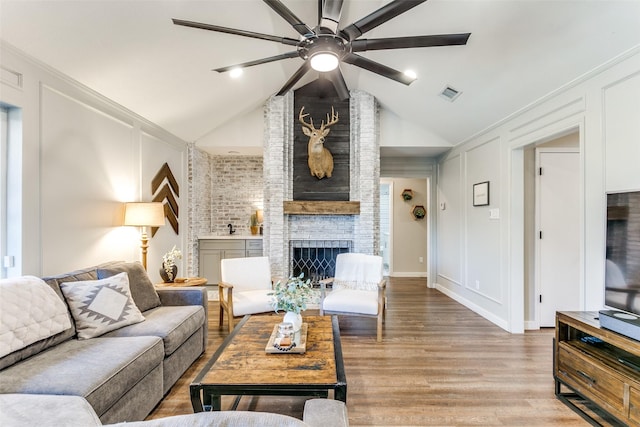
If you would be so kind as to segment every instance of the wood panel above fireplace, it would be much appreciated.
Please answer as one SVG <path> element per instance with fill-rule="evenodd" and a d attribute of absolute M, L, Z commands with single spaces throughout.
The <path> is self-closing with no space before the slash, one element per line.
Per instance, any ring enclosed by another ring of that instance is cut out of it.
<path fill-rule="evenodd" d="M 284 201 L 283 204 L 284 214 L 295 215 L 360 215 L 360 201 Z"/>

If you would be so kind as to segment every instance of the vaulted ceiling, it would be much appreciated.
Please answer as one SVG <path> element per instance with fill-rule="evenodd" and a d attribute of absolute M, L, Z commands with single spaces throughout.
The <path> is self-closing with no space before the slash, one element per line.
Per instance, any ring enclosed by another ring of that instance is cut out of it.
<path fill-rule="evenodd" d="M 244 117 L 258 111 L 268 97 L 276 93 L 303 62 L 299 57 L 248 68 L 240 79 L 232 79 L 211 69 L 292 51 L 292 47 L 272 42 L 172 25 L 172 17 L 297 39 L 298 35 L 290 25 L 261 0 L 0 0 L 0 37 L 8 43 L 184 139 L 211 149 L 209 136 L 230 122 L 242 123 Z M 430 0 L 368 32 L 366 38 L 395 37 L 426 34 L 471 33 L 468 45 L 365 52 L 361 55 L 401 71 L 412 68 L 419 77 L 410 87 L 344 63 L 341 67 L 348 87 L 369 92 L 378 99 L 383 110 L 407 123 L 418 134 L 424 129 L 426 154 L 434 145 L 456 145 L 600 65 L 640 44 L 640 0 Z M 340 29 L 388 3 L 381 0 L 345 0 Z M 284 4 L 311 27 L 317 25 L 318 0 L 283 0 Z M 438 95 L 447 85 L 463 92 L 453 103 Z M 406 150 L 396 143 L 395 153 L 415 154 L 423 142 L 414 140 Z M 297 86 L 304 85 L 319 75 L 312 71 Z"/>

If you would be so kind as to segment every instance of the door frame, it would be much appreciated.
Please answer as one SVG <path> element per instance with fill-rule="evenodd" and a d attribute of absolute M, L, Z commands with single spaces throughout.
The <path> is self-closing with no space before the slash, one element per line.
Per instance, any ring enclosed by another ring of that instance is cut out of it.
<path fill-rule="evenodd" d="M 535 169 L 536 173 L 535 180 L 535 193 L 534 200 L 535 212 L 534 227 L 537 234 L 541 229 L 540 223 L 541 219 L 540 188 L 539 182 L 540 176 L 538 169 L 540 166 L 540 153 L 573 153 L 578 155 L 578 166 L 579 168 L 578 175 L 580 175 L 580 151 L 579 147 L 535 147 Z M 541 294 L 540 266 L 541 254 L 541 239 L 536 237 L 535 239 L 534 260 L 534 283 L 535 311 L 534 309 L 535 322 L 540 329 L 541 325 L 541 304 L 538 298 Z M 579 265 L 579 284 L 578 289 L 579 309 L 584 310 L 584 286 L 581 285 L 581 274 Z M 578 176 L 578 190 L 579 207 L 580 209 L 581 191 L 580 176 Z M 580 231 L 582 222 L 581 216 L 578 217 Z M 582 239 L 579 231 L 578 239 Z"/>
<path fill-rule="evenodd" d="M 388 206 L 389 228 L 389 239 L 388 246 L 389 260 L 389 264 L 388 275 L 392 276 L 394 271 L 393 268 L 393 237 L 394 233 L 393 228 L 393 222 L 394 218 L 393 214 L 394 210 L 393 200 L 394 188 L 394 183 L 392 178 L 380 178 L 380 183 L 385 184 L 389 186 L 388 202 Z"/>

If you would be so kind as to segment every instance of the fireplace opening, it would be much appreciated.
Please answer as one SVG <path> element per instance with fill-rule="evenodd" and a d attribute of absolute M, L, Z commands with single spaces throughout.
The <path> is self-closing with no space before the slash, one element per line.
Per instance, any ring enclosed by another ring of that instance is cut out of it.
<path fill-rule="evenodd" d="M 290 240 L 290 271 L 293 276 L 297 276 L 304 272 L 305 279 L 310 278 L 314 286 L 318 286 L 318 281 L 326 278 L 333 277 L 335 273 L 335 266 L 337 254 L 351 252 L 352 245 L 352 241 L 348 240 Z"/>

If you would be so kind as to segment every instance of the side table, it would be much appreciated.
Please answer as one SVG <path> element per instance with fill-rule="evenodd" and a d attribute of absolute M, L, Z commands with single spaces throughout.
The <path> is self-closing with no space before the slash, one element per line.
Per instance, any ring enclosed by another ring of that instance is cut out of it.
<path fill-rule="evenodd" d="M 174 282 L 168 282 L 170 283 L 163 282 L 154 284 L 157 287 L 180 287 L 201 286 L 205 286 L 209 280 L 207 278 L 199 277 L 192 277 L 190 278 L 176 278 Z"/>

